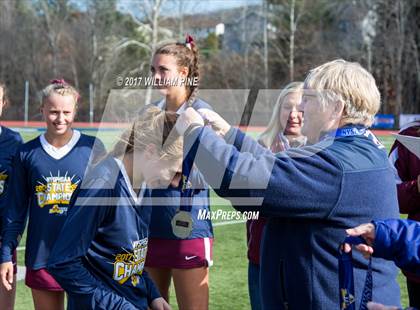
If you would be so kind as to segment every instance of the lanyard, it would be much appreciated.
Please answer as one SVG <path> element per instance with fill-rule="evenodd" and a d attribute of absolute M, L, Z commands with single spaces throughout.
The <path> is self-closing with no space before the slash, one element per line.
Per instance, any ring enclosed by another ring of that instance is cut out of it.
<path fill-rule="evenodd" d="M 193 228 L 193 220 L 191 214 L 193 203 L 193 198 L 194 190 L 192 185 L 189 179 L 191 171 L 193 167 L 194 160 L 200 143 L 200 139 L 204 128 L 201 128 L 198 137 L 185 157 L 182 164 L 182 178 L 180 186 L 181 196 L 180 194 L 181 201 L 180 208 L 174 216 L 171 222 L 173 234 L 177 237 L 183 239 L 187 238 L 191 235 Z"/>
<path fill-rule="evenodd" d="M 341 249 L 341 245 L 340 247 L 338 261 L 339 259 L 339 288 L 340 306 L 340 310 L 355 310 L 356 308 L 355 302 L 354 283 L 352 256 L 351 252 L 345 253 Z M 372 288 L 373 284 L 372 273 L 372 260 L 370 257 L 369 260 L 368 267 L 359 310 L 367 310 L 367 303 L 372 300 Z M 365 243 L 364 239 L 360 237 L 347 237 L 343 243 L 354 245 Z"/>
<path fill-rule="evenodd" d="M 182 170 L 181 191 L 181 201 L 180 210 L 182 211 L 191 212 L 193 199 L 194 189 L 192 184 L 190 180 L 189 181 L 191 171 L 193 167 L 194 162 L 200 142 L 202 133 L 204 128 L 201 128 L 198 137 L 194 142 L 190 150 L 189 150 L 182 163 Z"/>
<path fill-rule="evenodd" d="M 335 138 L 346 137 L 363 136 L 369 139 L 376 147 L 380 149 L 384 149 L 385 148 L 383 144 L 379 141 L 373 133 L 365 127 L 361 125 L 350 125 L 340 128 L 338 128 L 335 132 L 333 131 L 326 133 L 322 135 L 320 140 L 322 141 L 328 139 L 333 139 Z"/>
<path fill-rule="evenodd" d="M 360 136 L 365 135 L 365 134 L 367 130 L 365 127 L 359 126 L 354 126 L 350 127 L 345 127 L 339 128 L 336 130 L 335 137 L 341 137 Z"/>
<path fill-rule="evenodd" d="M 363 135 L 367 136 L 367 132 L 369 132 L 366 127 L 359 125 L 349 125 L 351 126 L 347 126 L 339 128 L 338 127 L 335 131 L 333 130 L 328 132 L 324 132 L 323 136 L 322 134 L 320 140 L 322 140 L 334 138 L 346 137 L 359 136 L 363 136 Z"/>

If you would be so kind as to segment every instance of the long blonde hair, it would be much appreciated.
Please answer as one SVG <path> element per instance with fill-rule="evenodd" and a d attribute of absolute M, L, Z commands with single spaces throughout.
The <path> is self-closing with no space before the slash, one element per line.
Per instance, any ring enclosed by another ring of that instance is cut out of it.
<path fill-rule="evenodd" d="M 136 150 L 144 151 L 148 145 L 154 145 L 160 157 L 171 160 L 179 159 L 183 153 L 183 139 L 176 131 L 174 127 L 176 122 L 176 113 L 172 112 L 163 111 L 159 108 L 155 106 L 151 106 L 142 112 L 134 122 L 131 128 L 123 133 L 120 139 L 116 144 L 110 154 L 117 158 L 122 158 L 126 154 L 130 153 Z"/>
<path fill-rule="evenodd" d="M 291 82 L 282 89 L 274 107 L 272 116 L 264 132 L 260 135 L 258 140 L 267 148 L 271 147 L 272 144 L 276 136 L 281 132 L 283 132 L 285 128 L 283 128 L 280 122 L 279 117 L 282 105 L 284 104 L 285 99 L 289 94 L 299 92 L 303 90 L 303 82 Z"/>

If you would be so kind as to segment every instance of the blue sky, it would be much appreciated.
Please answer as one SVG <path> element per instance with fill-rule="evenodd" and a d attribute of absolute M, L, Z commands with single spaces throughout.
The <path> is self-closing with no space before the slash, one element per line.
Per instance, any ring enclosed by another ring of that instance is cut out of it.
<path fill-rule="evenodd" d="M 183 0 L 184 14 L 190 14 L 208 12 L 215 11 L 220 9 L 224 9 L 238 7 L 248 4 L 249 5 L 261 3 L 262 0 Z M 166 0 L 165 4 L 161 12 L 162 15 L 177 15 L 179 8 L 179 0 Z M 138 5 L 139 1 L 125 0 L 120 0 L 118 3 L 118 7 L 121 11 L 137 9 L 136 8 Z M 136 15 L 142 13 L 138 12 L 135 12 Z"/>

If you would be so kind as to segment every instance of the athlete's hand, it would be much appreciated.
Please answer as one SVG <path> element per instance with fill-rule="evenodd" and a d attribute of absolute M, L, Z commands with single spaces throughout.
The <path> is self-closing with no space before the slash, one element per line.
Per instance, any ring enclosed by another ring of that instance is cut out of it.
<path fill-rule="evenodd" d="M 372 254 L 374 250 L 372 246 L 374 242 L 375 238 L 375 226 L 371 223 L 366 223 L 350 229 L 347 229 L 346 232 L 349 236 L 356 236 L 354 237 L 361 236 L 366 241 L 367 245 L 365 244 L 360 244 L 355 246 L 355 248 L 361 252 L 365 258 L 369 258 Z M 347 253 L 351 251 L 351 245 L 345 243 L 344 247 L 344 251 Z"/>
<path fill-rule="evenodd" d="M 13 270 L 14 272 L 13 263 L 11 262 L 6 262 L 1 264 L 0 265 L 0 275 L 2 284 L 9 292 L 12 288 L 13 280 Z"/>
<path fill-rule="evenodd" d="M 193 109 L 193 108 L 189 107 L 182 113 L 181 113 L 176 122 L 175 127 L 177 131 L 180 135 L 184 135 L 184 134 L 190 126 L 195 125 L 200 126 L 204 126 L 204 122 L 203 119 L 198 112 Z"/>
<path fill-rule="evenodd" d="M 205 122 L 206 123 L 210 124 L 213 130 L 219 135 L 223 137 L 230 129 L 231 128 L 230 124 L 225 121 L 220 115 L 213 111 L 208 109 L 202 108 L 204 109 L 199 109 L 198 112 L 203 118 Z"/>
<path fill-rule="evenodd" d="M 164 298 L 160 297 L 155 299 L 154 299 L 151 304 L 150 307 L 151 310 L 171 310 L 171 308 L 169 304 L 168 304 Z"/>
<path fill-rule="evenodd" d="M 420 194 L 420 175 L 418 175 L 417 180 L 417 185 L 418 191 Z"/>

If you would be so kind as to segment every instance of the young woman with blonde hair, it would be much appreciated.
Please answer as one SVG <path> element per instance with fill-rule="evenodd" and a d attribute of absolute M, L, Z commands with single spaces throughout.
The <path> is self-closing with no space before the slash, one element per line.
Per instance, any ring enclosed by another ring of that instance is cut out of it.
<path fill-rule="evenodd" d="M 10 182 L 10 189 L 7 199 L 0 257 L 0 273 L 2 284 L 7 290 L 11 289 L 14 281 L 12 275 L 13 271 L 12 254 L 18 245 L 28 220 L 25 260 L 26 269 L 25 284 L 31 288 L 35 309 L 54 310 L 64 309 L 64 291 L 48 272 L 46 267 L 50 252 L 73 205 L 74 195 L 84 176 L 95 142 L 95 137 L 85 135 L 72 128 L 77 109 L 79 94 L 75 88 L 63 80 L 53 80 L 42 92 L 41 112 L 45 120 L 47 129 L 45 133 L 21 146 L 18 151 L 13 164 L 14 172 Z M 103 152 L 105 147 L 98 141 L 98 151 Z"/>

